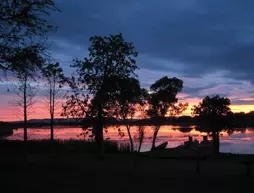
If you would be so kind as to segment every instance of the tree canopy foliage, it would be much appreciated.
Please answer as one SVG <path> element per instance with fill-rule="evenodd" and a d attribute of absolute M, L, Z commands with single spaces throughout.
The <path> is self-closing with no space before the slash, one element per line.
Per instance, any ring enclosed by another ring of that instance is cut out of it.
<path fill-rule="evenodd" d="M 211 96 L 207 96 L 196 106 L 194 106 L 192 110 L 193 110 L 192 114 L 198 116 L 199 119 L 204 125 L 205 123 L 207 128 L 208 126 L 211 131 L 211 129 L 220 130 L 225 126 L 226 126 L 224 117 L 229 114 L 231 113 L 230 107 L 229 107 L 231 103 L 229 99 L 225 97 L 221 97 L 218 95 L 210 97 Z"/>
<path fill-rule="evenodd" d="M 231 112 L 229 106 L 231 104 L 230 99 L 229 99 L 225 97 L 221 97 L 218 95 L 211 97 L 210 96 L 206 96 L 199 104 L 199 105 L 194 107 L 193 112 L 194 115 L 205 116 L 221 116 L 226 115 Z"/>
<path fill-rule="evenodd" d="M 34 60 L 38 57 L 45 53 L 45 52 L 48 47 L 46 34 L 51 31 L 56 29 L 54 26 L 49 24 L 46 16 L 51 14 L 49 12 L 58 10 L 53 1 L 54 0 L 1 0 L 0 5 L 0 70 L 18 70 L 21 68 L 27 68 L 25 61 L 22 66 L 15 61 L 20 61 L 24 59 L 24 58 Z M 33 62 L 34 65 L 39 64 L 34 62 Z"/>
<path fill-rule="evenodd" d="M 169 78 L 166 76 L 158 80 L 150 86 L 150 89 L 151 93 L 148 100 L 149 106 L 150 106 L 147 112 L 148 116 L 152 118 L 161 117 L 165 117 L 167 113 L 169 108 L 174 104 L 177 103 L 178 100 L 176 96 L 182 89 L 183 87 L 183 81 L 175 77 L 171 78 Z"/>

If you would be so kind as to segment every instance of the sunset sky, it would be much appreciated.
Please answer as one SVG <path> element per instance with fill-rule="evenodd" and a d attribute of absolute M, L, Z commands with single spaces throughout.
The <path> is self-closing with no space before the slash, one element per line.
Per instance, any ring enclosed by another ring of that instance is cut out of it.
<path fill-rule="evenodd" d="M 200 0 L 130 0 L 126 1 L 114 0 L 73 1 L 67 0 L 56 0 L 55 2 L 62 12 L 53 13 L 50 18 L 50 22 L 59 27 L 57 33 L 50 34 L 50 38 L 53 42 L 51 49 L 52 55 L 55 60 L 60 62 L 66 73 L 71 74 L 69 66 L 74 57 L 82 58 L 87 56 L 88 38 L 93 35 L 107 35 L 122 32 L 125 39 L 133 42 L 139 54 L 136 62 L 140 68 L 138 73 L 142 86 L 147 88 L 157 79 L 166 75 L 170 77 L 175 76 L 184 80 L 184 90 L 179 96 L 180 100 L 189 102 L 190 107 L 185 114 L 189 114 L 191 106 L 198 103 L 204 96 L 217 94 L 229 97 L 232 102 L 231 110 L 248 112 L 254 109 L 254 67 L 254 22 L 254 1 L 248 0 L 214 0 L 210 1 Z M 0 83 L 0 120 L 18 120 L 14 109 L 9 102 L 13 97 L 13 91 L 7 92 L 7 88 L 13 88 L 10 79 Z M 44 104 L 40 101 L 44 99 L 43 83 L 41 83 L 36 105 L 29 118 L 44 118 L 48 117 Z"/>

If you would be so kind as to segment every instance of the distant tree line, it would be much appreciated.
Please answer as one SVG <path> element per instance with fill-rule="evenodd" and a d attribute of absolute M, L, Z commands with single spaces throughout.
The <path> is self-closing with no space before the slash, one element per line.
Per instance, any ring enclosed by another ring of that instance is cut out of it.
<path fill-rule="evenodd" d="M 233 113 L 233 112 L 225 117 L 228 119 L 228 127 L 235 128 L 239 128 L 254 127 L 254 116 L 253 112 L 245 113 L 244 112 L 240 113 Z M 165 117 L 164 119 L 160 119 L 162 125 L 176 125 L 181 126 L 184 128 L 189 126 L 198 125 L 200 124 L 198 116 L 191 116 L 183 115 L 185 116 L 169 117 Z M 149 118 L 137 119 L 133 118 L 133 119 L 120 120 L 122 119 L 110 118 L 112 119 L 106 119 L 106 124 L 109 126 L 119 125 L 119 124 L 123 125 L 128 124 L 132 126 L 138 125 L 151 126 L 157 123 L 154 120 Z M 85 119 L 75 119 L 69 118 L 71 119 L 61 118 L 54 118 L 54 124 L 58 126 L 80 126 Z M 41 121 L 36 121 L 36 122 L 32 119 L 28 121 L 28 127 L 35 127 L 50 126 L 50 120 L 46 119 L 41 119 Z M 23 127 L 23 125 L 22 121 L 12 122 L 6 122 L 2 121 L 2 123 L 7 124 L 12 128 L 19 128 Z"/>

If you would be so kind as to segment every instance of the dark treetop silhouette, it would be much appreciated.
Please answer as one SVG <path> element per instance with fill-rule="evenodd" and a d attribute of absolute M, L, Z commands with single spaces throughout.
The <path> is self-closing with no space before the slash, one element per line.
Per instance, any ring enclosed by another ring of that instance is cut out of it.
<path fill-rule="evenodd" d="M 193 115 L 198 115 L 198 119 L 200 123 L 200 130 L 212 133 L 214 153 L 217 154 L 219 153 L 219 132 L 224 129 L 225 129 L 228 123 L 227 118 L 226 116 L 230 114 L 231 111 L 229 107 L 231 101 L 227 98 L 217 95 L 212 97 L 206 96 L 199 104 L 199 105 L 193 107 Z"/>
<path fill-rule="evenodd" d="M 176 96 L 182 89 L 183 85 L 183 81 L 182 80 L 175 77 L 171 78 L 169 78 L 166 76 L 158 80 L 153 84 L 150 86 L 151 93 L 148 98 L 149 109 L 147 111 L 147 115 L 153 119 L 157 120 L 158 124 L 154 129 L 154 132 L 152 144 L 152 149 L 156 148 L 155 147 L 156 138 L 159 131 L 161 125 L 160 120 L 164 119 L 170 107 L 177 103 L 178 100 Z"/>
<path fill-rule="evenodd" d="M 94 36 L 90 37 L 91 45 L 89 48 L 89 56 L 85 57 L 83 61 L 76 59 L 71 67 L 78 69 L 76 71 L 78 78 L 73 77 L 68 80 L 69 84 L 73 91 L 64 108 L 64 115 L 77 115 L 95 120 L 93 126 L 95 134 L 95 140 L 99 148 L 101 148 L 103 137 L 103 129 L 105 117 L 109 117 L 112 116 L 109 109 L 111 107 L 116 103 L 116 99 L 119 95 L 120 87 L 118 86 L 119 82 L 114 80 L 121 78 L 125 80 L 136 76 L 135 71 L 138 68 L 135 59 L 138 53 L 134 49 L 133 44 L 125 41 L 121 33 L 120 34 L 105 36 L 104 37 L 98 36 Z M 92 94 L 92 98 L 88 97 Z"/>
<path fill-rule="evenodd" d="M 45 16 L 49 15 L 50 11 L 54 11 L 58 10 L 52 0 L 35 0 L 31 1 L 23 0 L 1 0 L 0 7 L 0 70 L 9 70 L 16 71 L 21 69 L 30 68 L 24 63 L 20 64 L 15 61 L 23 61 L 24 56 L 28 59 L 35 60 L 35 57 L 47 56 L 45 51 L 48 47 L 47 38 L 46 34 L 51 31 L 55 30 L 56 28 L 48 23 Z M 33 62 L 33 65 L 37 65 L 37 63 Z"/>
<path fill-rule="evenodd" d="M 125 121 L 128 119 L 133 119 L 133 118 L 139 109 L 139 107 L 143 106 L 145 105 L 144 100 L 146 94 L 147 96 L 147 92 L 145 89 L 141 89 L 140 84 L 138 79 L 134 78 L 127 78 L 116 77 L 116 81 L 115 79 L 116 83 L 115 86 L 119 87 L 113 90 L 119 91 L 117 96 L 116 97 L 115 101 L 114 106 L 112 106 L 114 118 L 115 117 Z M 125 124 L 130 142 L 131 150 L 132 151 L 134 151 L 134 147 L 133 140 L 130 130 L 131 130 L 131 126 L 129 122 L 125 122 Z"/>

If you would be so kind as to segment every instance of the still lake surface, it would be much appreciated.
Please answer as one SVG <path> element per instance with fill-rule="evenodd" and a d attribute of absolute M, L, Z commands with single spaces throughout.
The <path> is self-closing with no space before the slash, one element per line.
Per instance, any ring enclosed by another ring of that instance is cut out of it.
<path fill-rule="evenodd" d="M 230 135 L 226 132 L 221 132 L 220 141 L 220 151 L 224 152 L 254 154 L 254 128 L 238 128 Z M 202 141 L 202 136 L 207 134 L 195 130 L 194 127 L 189 127 L 189 129 L 183 128 L 179 126 L 168 126 L 162 126 L 159 132 L 156 143 L 157 145 L 163 142 L 168 142 L 168 148 L 178 146 L 184 143 L 184 141 L 188 140 L 188 136 L 192 136 L 199 141 Z M 78 127 L 55 127 L 55 139 L 66 140 L 73 139 L 77 139 L 84 140 L 84 136 L 77 136 L 84 131 Z M 120 127 L 121 130 L 125 135 L 122 137 L 119 136 L 118 128 L 113 126 L 108 128 L 104 132 L 104 139 L 117 141 L 121 143 L 128 143 L 128 137 L 125 126 Z M 40 128 L 32 128 L 28 129 L 28 139 L 31 140 L 49 139 L 50 135 L 49 128 L 45 127 Z M 152 136 L 152 126 L 145 126 L 145 139 L 141 149 L 141 151 L 146 151 L 150 150 L 151 146 Z M 22 140 L 23 136 L 23 129 L 15 129 L 13 135 L 8 137 L 7 139 L 12 140 Z M 137 127 L 132 125 L 131 132 L 133 137 L 137 136 Z M 137 144 L 135 141 L 135 147 Z"/>

